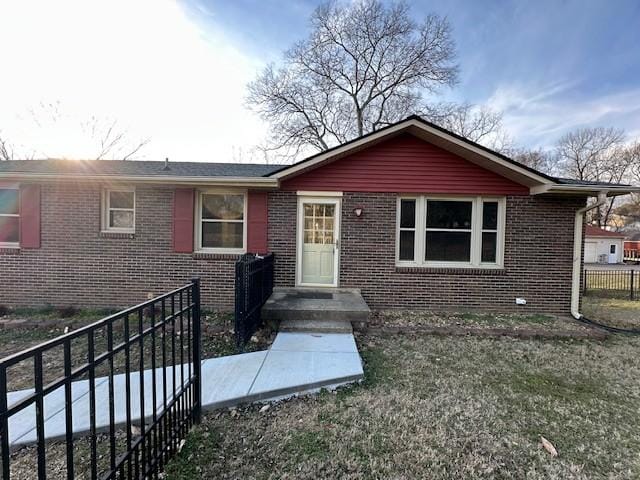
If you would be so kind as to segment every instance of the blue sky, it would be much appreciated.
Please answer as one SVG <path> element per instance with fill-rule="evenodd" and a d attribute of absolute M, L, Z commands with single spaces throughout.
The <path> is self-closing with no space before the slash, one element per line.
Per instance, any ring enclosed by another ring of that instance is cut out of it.
<path fill-rule="evenodd" d="M 481 0 L 435 0 L 410 3 L 416 20 L 431 12 L 447 17 L 453 27 L 461 72 L 459 84 L 453 89 L 441 92 L 443 99 L 488 104 L 505 111 L 506 126 L 519 142 L 531 145 L 547 145 L 568 129 L 589 125 L 609 125 L 624 128 L 632 135 L 640 134 L 640 5 L 637 0 Z M 275 1 L 239 0 L 232 2 L 213 0 L 190 0 L 184 3 L 191 15 L 204 25 L 223 29 L 234 43 L 253 56 L 277 62 L 282 51 L 307 33 L 309 16 L 318 2 L 306 1 Z"/>
<path fill-rule="evenodd" d="M 22 0 L 0 2 L 0 56 L 9 75 L 0 76 L 0 137 L 9 140 L 18 152 L 43 157 L 92 158 L 96 141 L 87 134 L 86 118 L 97 117 L 104 126 L 115 120 L 130 140 L 149 139 L 141 158 L 201 161 L 264 161 L 255 146 L 264 141 L 268 127 L 245 107 L 246 85 L 270 62 L 278 62 L 284 49 L 308 34 L 309 16 L 318 3 L 305 0 L 109 0 Z M 487 105 L 504 112 L 505 128 L 518 145 L 549 147 L 566 131 L 585 126 L 611 126 L 625 128 L 630 138 L 640 136 L 640 0 L 435 0 L 427 2 L 411 2 L 411 13 L 418 19 L 431 12 L 447 17 L 452 24 L 460 68 L 460 82 L 455 88 L 442 91 L 438 100 L 465 101 Z M 55 104 L 55 114 L 43 107 Z"/>

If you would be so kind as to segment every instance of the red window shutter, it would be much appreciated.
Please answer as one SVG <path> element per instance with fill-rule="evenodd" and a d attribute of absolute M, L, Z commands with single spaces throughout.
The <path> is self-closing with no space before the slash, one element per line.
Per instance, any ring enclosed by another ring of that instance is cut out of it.
<path fill-rule="evenodd" d="M 20 205 L 19 209 L 20 219 L 20 248 L 30 248 L 35 249 L 40 248 L 41 242 L 40 238 L 41 230 L 41 189 L 39 185 L 24 185 L 20 187 Z"/>
<path fill-rule="evenodd" d="M 247 236 L 247 249 L 248 253 L 258 253 L 263 254 L 268 252 L 268 192 L 249 192 L 247 209 L 248 215 L 247 223 L 248 227 Z"/>
<path fill-rule="evenodd" d="M 195 193 L 194 189 L 176 189 L 174 193 L 173 224 L 173 234 L 174 252 L 189 253 L 193 252 L 194 236 L 194 201 Z"/>

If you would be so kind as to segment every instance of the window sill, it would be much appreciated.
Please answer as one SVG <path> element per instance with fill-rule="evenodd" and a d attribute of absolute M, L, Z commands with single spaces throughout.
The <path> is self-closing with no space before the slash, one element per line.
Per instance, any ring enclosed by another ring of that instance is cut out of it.
<path fill-rule="evenodd" d="M 495 275 L 497 276 L 506 274 L 504 267 L 482 267 L 478 266 L 468 267 L 446 267 L 424 266 L 402 266 L 396 265 L 396 273 L 406 273 L 432 275 L 444 274 L 471 275 Z"/>
<path fill-rule="evenodd" d="M 20 249 L 19 245 L 13 246 L 6 245 L 4 246 L 0 246 L 0 254 L 11 254 L 15 255 L 20 254 Z"/>
<path fill-rule="evenodd" d="M 192 254 L 194 259 L 207 260 L 238 260 L 236 259 L 244 253 L 216 252 L 196 251 Z"/>
<path fill-rule="evenodd" d="M 135 232 L 126 232 L 106 231 L 101 231 L 99 234 L 100 238 L 130 239 L 134 239 L 135 237 Z"/>

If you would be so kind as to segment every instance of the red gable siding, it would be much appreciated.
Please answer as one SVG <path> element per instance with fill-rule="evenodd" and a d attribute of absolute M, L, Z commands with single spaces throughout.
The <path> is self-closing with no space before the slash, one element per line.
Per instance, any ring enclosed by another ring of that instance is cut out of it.
<path fill-rule="evenodd" d="M 471 194 L 520 195 L 530 194 L 528 188 L 476 165 L 464 159 L 409 134 L 403 134 L 331 163 L 302 174 L 282 183 L 282 190 L 374 192 L 410 192 Z"/>

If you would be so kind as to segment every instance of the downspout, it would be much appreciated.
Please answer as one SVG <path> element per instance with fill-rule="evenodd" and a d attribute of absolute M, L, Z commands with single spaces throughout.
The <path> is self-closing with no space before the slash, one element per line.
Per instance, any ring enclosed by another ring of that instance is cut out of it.
<path fill-rule="evenodd" d="M 572 281 L 571 304 L 571 313 L 574 318 L 580 320 L 583 316 L 579 311 L 580 288 L 581 282 L 582 248 L 582 234 L 583 230 L 584 214 L 588 211 L 601 206 L 606 203 L 607 199 L 608 191 L 603 191 L 598 193 L 597 201 L 594 205 L 589 205 L 578 210 L 575 215 L 574 232 L 574 243 L 573 260 Z"/>

